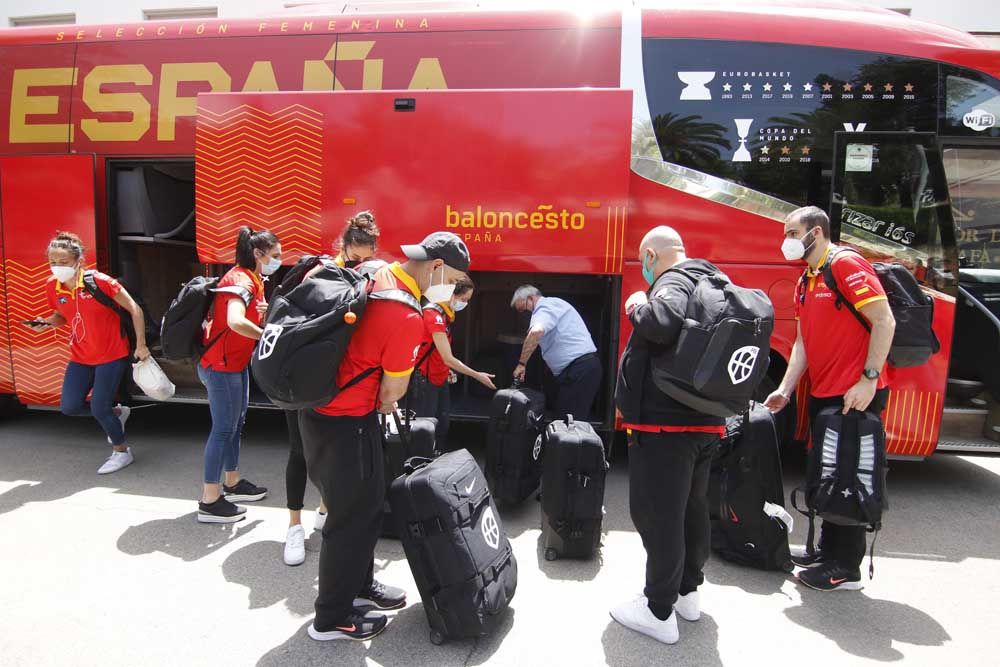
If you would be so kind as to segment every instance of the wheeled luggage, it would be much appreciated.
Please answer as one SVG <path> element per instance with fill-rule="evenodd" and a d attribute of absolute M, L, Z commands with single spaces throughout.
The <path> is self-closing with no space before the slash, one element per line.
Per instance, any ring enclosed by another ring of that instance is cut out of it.
<path fill-rule="evenodd" d="M 517 504 L 530 496 L 537 490 L 541 477 L 542 433 L 545 399 L 541 392 L 527 388 L 514 387 L 497 391 L 491 403 L 489 420 L 486 471 L 488 482 L 495 497 L 500 503 Z"/>
<path fill-rule="evenodd" d="M 791 528 L 791 517 L 784 508 L 784 493 L 778 440 L 773 415 L 763 405 L 754 403 L 746 414 L 733 417 L 727 421 L 727 435 L 722 440 L 710 474 L 709 503 L 712 528 L 711 548 L 728 560 L 760 569 L 791 571 L 792 567 L 788 538 Z"/>
<path fill-rule="evenodd" d="M 395 415 L 383 419 L 384 439 L 383 460 L 386 489 L 386 496 L 382 526 L 382 537 L 398 538 L 388 499 L 388 491 L 393 481 L 404 473 L 404 463 L 411 457 L 433 458 L 437 455 L 435 437 L 437 420 L 433 418 L 414 418 L 408 413 L 403 416 Z"/>
<path fill-rule="evenodd" d="M 407 472 L 392 483 L 389 498 L 397 528 L 431 628 L 431 641 L 437 645 L 449 639 L 476 638 L 485 635 L 508 606 L 515 592 L 517 581 L 517 564 L 483 473 L 469 452 L 463 449 L 445 454 L 434 460 L 412 458 L 407 464 Z"/>
<path fill-rule="evenodd" d="M 545 452 L 542 482 L 542 529 L 545 560 L 561 558 L 591 558 L 600 546 L 606 471 L 608 467 L 602 440 L 588 422 L 576 422 L 570 414 L 566 419 L 552 422 L 545 430 Z"/>

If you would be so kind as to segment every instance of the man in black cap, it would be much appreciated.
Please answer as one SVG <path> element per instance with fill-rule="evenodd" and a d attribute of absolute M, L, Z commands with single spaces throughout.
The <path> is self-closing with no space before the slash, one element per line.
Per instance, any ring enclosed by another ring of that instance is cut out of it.
<path fill-rule="evenodd" d="M 319 592 L 316 602 L 316 616 L 307 633 L 318 641 L 338 639 L 366 640 L 382 632 L 388 619 L 377 610 L 399 609 L 406 604 L 405 592 L 373 579 L 374 549 L 380 534 L 385 490 L 382 434 L 375 412 L 392 413 L 396 402 L 405 394 L 424 332 L 424 324 L 419 302 L 422 295 L 431 300 L 448 300 L 457 282 L 466 275 L 470 261 L 468 249 L 457 235 L 446 232 L 434 232 L 417 245 L 401 246 L 407 261 L 394 263 L 376 271 L 367 305 L 336 372 L 338 386 L 344 388 L 327 406 L 299 411 L 299 422 L 309 477 L 317 487 L 329 512 L 324 526 L 319 568 Z"/>

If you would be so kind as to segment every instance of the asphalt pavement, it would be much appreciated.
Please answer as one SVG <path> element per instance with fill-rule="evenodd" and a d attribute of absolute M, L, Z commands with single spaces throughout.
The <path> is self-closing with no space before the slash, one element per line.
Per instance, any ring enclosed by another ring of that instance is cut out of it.
<path fill-rule="evenodd" d="M 214 665 L 434 665 L 588 666 L 593 665 L 854 665 L 901 662 L 911 665 L 1000 665 L 1000 457 L 939 455 L 922 462 L 892 462 L 889 482 L 891 509 L 877 544 L 875 578 L 860 592 L 821 593 L 804 589 L 789 576 L 737 567 L 713 557 L 707 567 L 701 621 L 680 624 L 681 642 L 669 647 L 624 629 L 608 616 L 609 607 L 642 591 L 645 554 L 629 517 L 626 455 L 617 452 L 607 485 L 604 545 L 597 560 L 545 562 L 539 547 L 539 509 L 534 500 L 502 513 L 519 565 L 518 590 L 508 613 L 489 638 L 432 646 L 422 605 L 399 542 L 380 540 L 376 554 L 377 577 L 409 590 L 410 604 L 394 615 L 386 632 L 370 642 L 314 642 L 306 636 L 315 594 L 319 533 L 308 538 L 306 564 L 291 569 L 280 560 L 288 516 L 284 506 L 284 464 L 288 453 L 280 412 L 254 412 L 248 419 L 241 462 L 243 475 L 272 490 L 265 502 L 248 504 L 248 519 L 233 526 L 199 525 L 195 518 L 208 416 L 206 407 L 171 405 L 137 409 L 127 427 L 137 463 L 114 475 L 95 475 L 110 449 L 93 420 L 68 418 L 52 412 L 30 412 L 0 423 L 0 665 Z M 486 437 L 482 426 L 456 427 L 453 442 L 483 457 Z M 789 490 L 802 479 L 803 457 L 794 453 L 785 459 L 785 485 Z M 803 539 L 806 523 L 796 520 L 795 538 Z M 306 507 L 315 507 L 319 496 L 310 488 Z"/>

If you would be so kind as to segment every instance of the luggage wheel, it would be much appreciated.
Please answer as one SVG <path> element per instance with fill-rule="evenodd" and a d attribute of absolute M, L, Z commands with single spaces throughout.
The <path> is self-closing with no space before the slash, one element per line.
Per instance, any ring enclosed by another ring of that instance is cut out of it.
<path fill-rule="evenodd" d="M 550 547 L 545 549 L 544 556 L 546 561 L 554 561 L 558 559 L 558 553 L 555 549 Z"/>
<path fill-rule="evenodd" d="M 431 643 L 436 646 L 439 646 L 445 643 L 445 638 L 443 634 L 439 631 L 435 630 L 431 630 L 429 637 Z"/>

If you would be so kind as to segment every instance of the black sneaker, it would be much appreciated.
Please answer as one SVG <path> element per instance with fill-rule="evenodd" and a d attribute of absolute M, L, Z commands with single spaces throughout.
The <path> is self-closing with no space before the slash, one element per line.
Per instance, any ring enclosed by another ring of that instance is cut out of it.
<path fill-rule="evenodd" d="M 256 486 L 247 479 L 241 479 L 236 485 L 232 486 L 223 485 L 224 496 L 231 502 L 247 502 L 260 501 L 266 497 L 268 490 L 265 488 Z"/>
<path fill-rule="evenodd" d="M 808 553 L 805 546 L 794 545 L 790 547 L 791 560 L 798 567 L 808 568 L 819 563 L 827 562 L 830 560 L 821 551 L 817 549 L 812 554 Z"/>
<path fill-rule="evenodd" d="M 318 641 L 327 641 L 343 639 L 362 641 L 370 639 L 381 633 L 386 627 L 388 620 L 383 614 L 373 614 L 366 615 L 360 610 L 354 609 L 348 617 L 338 624 L 328 629 L 317 629 L 314 623 L 309 626 L 308 633 L 311 638 Z"/>
<path fill-rule="evenodd" d="M 402 608 L 406 605 L 406 595 L 405 591 L 399 588 L 385 585 L 374 579 L 372 585 L 369 590 L 361 594 L 355 599 L 353 603 L 355 607 L 366 608 L 374 607 L 380 610 L 394 610 Z"/>
<path fill-rule="evenodd" d="M 199 502 L 199 509 L 197 520 L 203 523 L 234 523 L 245 519 L 246 509 L 235 505 L 221 495 L 217 500 L 211 503 Z"/>
<path fill-rule="evenodd" d="M 838 590 L 861 590 L 862 586 L 860 573 L 858 570 L 850 571 L 833 561 L 828 561 L 815 567 L 800 572 L 797 578 L 801 583 L 810 588 L 824 592 Z"/>

